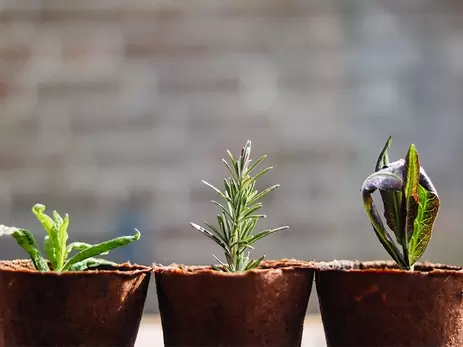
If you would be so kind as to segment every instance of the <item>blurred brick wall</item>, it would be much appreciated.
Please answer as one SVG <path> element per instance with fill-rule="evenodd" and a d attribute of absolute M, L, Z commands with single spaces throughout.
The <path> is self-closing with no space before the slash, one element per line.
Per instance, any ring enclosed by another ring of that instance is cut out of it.
<path fill-rule="evenodd" d="M 387 1 L 365 0 L 79 0 L 0 0 L 0 223 L 39 229 L 29 210 L 36 201 L 71 214 L 71 233 L 85 240 L 96 241 L 128 231 L 131 223 L 142 230 L 145 241 L 125 253 L 114 253 L 119 260 L 129 256 L 137 262 L 160 262 L 211 263 L 211 252 L 220 255 L 219 248 L 190 228 L 187 222 L 214 218 L 215 208 L 209 202 L 216 195 L 200 183 L 201 178 L 218 185 L 226 171 L 220 161 L 228 148 L 236 154 L 247 139 L 253 140 L 255 156 L 268 154 L 267 164 L 276 168 L 262 180 L 262 186 L 279 183 L 283 186 L 265 200 L 264 211 L 270 216 L 261 227 L 289 224 L 293 228 L 259 243 L 256 254 L 265 253 L 271 258 L 294 257 L 309 259 L 355 258 L 366 259 L 387 257 L 372 233 L 360 203 L 359 186 L 373 168 L 376 157 L 388 135 L 393 135 L 392 158 L 403 156 L 409 143 L 416 142 L 423 164 L 434 181 L 443 201 L 441 215 L 426 259 L 443 262 L 463 263 L 461 224 L 462 115 L 463 103 L 463 7 L 459 1 L 393 0 Z M 22 256 L 12 240 L 1 240 L 2 257 Z"/>

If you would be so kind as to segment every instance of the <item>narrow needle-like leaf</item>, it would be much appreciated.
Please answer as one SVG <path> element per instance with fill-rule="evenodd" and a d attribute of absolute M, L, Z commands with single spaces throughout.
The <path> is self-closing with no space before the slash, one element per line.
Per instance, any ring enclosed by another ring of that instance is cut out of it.
<path fill-rule="evenodd" d="M 251 153 L 251 142 L 247 141 L 239 156 L 236 160 L 231 153 L 227 151 L 231 164 L 222 159 L 230 174 L 230 178 L 224 178 L 224 192 L 204 180 L 203 182 L 217 193 L 225 200 L 226 205 L 213 200 L 211 202 L 220 208 L 221 212 L 217 217 L 217 227 L 205 221 L 208 230 L 194 223 L 190 223 L 192 227 L 221 246 L 225 253 L 226 265 L 214 256 L 221 266 L 212 266 L 215 270 L 236 272 L 248 270 L 259 266 L 264 257 L 254 260 L 248 255 L 244 254 L 245 250 L 252 249 L 255 242 L 271 234 L 289 227 L 283 227 L 271 229 L 254 234 L 254 230 L 259 219 L 266 217 L 262 214 L 255 214 L 263 205 L 258 201 L 280 185 L 274 185 L 260 192 L 255 189 L 255 182 L 273 168 L 265 168 L 254 176 L 249 175 L 266 157 L 265 155 L 261 157 L 254 163 L 250 157 Z"/>

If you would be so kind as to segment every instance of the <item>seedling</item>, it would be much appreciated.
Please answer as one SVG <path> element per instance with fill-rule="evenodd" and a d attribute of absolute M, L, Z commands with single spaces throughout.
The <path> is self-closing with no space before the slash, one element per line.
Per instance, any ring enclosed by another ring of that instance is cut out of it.
<path fill-rule="evenodd" d="M 389 161 L 387 152 L 391 143 L 391 137 L 389 137 L 376 163 L 375 172 L 364 181 L 362 188 L 363 205 L 375 232 L 384 248 L 401 268 L 407 270 L 413 270 L 413 265 L 423 254 L 430 240 L 434 223 L 438 213 L 440 201 L 436 191 L 430 179 L 420 165 L 418 154 L 412 143 L 405 158 L 391 163 Z M 375 206 L 372 195 L 375 190 L 379 190 L 384 208 L 384 215 L 387 225 L 395 237 L 396 242 L 386 228 Z"/>
<path fill-rule="evenodd" d="M 54 271 L 58 272 L 69 271 L 82 271 L 100 265 L 111 265 L 115 263 L 106 260 L 94 257 L 108 254 L 110 250 L 127 245 L 139 239 L 141 235 L 137 229 L 135 235 L 118 237 L 108 241 L 93 245 L 82 242 L 74 242 L 67 245 L 68 235 L 67 230 L 69 226 L 69 216 L 67 213 L 63 218 L 55 211 L 53 211 L 53 219 L 44 213 L 46 208 L 44 205 L 36 204 L 32 210 L 40 222 L 47 233 L 44 240 L 44 249 L 48 257 L 48 262 L 43 256 L 37 244 L 36 238 L 29 230 L 12 227 L 0 226 L 0 236 L 4 234 L 11 235 L 17 242 L 29 255 L 36 269 L 42 272 Z M 74 251 L 78 252 L 71 256 Z"/>
<path fill-rule="evenodd" d="M 224 179 L 225 188 L 223 192 L 206 181 L 201 181 L 214 190 L 225 201 L 225 205 L 213 200 L 212 203 L 219 207 L 220 212 L 217 216 L 217 226 L 204 222 L 208 229 L 190 222 L 191 226 L 218 244 L 224 250 L 226 262 L 222 262 L 219 258 L 213 255 L 221 266 L 213 266 L 214 270 L 229 272 L 237 272 L 246 271 L 258 267 L 263 260 L 265 256 L 255 259 L 251 259 L 249 250 L 245 255 L 245 250 L 252 249 L 255 242 L 275 232 L 290 228 L 285 226 L 274 229 L 269 229 L 255 233 L 254 230 L 259 219 L 267 217 L 265 215 L 255 214 L 262 206 L 262 202 L 257 202 L 280 185 L 274 185 L 260 192 L 255 189 L 255 182 L 266 173 L 272 169 L 271 167 L 264 169 L 252 177 L 251 172 L 267 157 L 264 155 L 251 165 L 251 142 L 247 141 L 246 145 L 242 148 L 240 157 L 236 160 L 231 153 L 227 151 L 231 164 L 222 159 L 231 176 Z"/>

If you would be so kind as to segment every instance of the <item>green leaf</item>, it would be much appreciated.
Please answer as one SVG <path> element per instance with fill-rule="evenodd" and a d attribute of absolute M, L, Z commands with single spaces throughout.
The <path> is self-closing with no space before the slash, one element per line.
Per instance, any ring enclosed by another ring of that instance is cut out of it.
<path fill-rule="evenodd" d="M 50 233 L 51 233 L 55 223 L 54 223 L 53 219 L 44 213 L 46 206 L 45 206 L 41 204 L 35 204 L 32 210 L 34 214 L 35 214 L 37 218 L 42 225 L 45 230 L 51 237 Z"/>
<path fill-rule="evenodd" d="M 254 180 L 256 180 L 263 176 L 265 174 L 273 169 L 273 167 L 269 167 L 265 169 L 264 169 L 254 176 Z"/>
<path fill-rule="evenodd" d="M 383 203 L 384 209 L 384 215 L 386 222 L 388 226 L 394 233 L 396 237 L 397 242 L 402 245 L 401 235 L 402 221 L 401 211 L 402 201 L 402 192 L 389 191 L 385 191 L 381 190 L 380 192 Z"/>
<path fill-rule="evenodd" d="M 389 161 L 387 152 L 391 144 L 392 138 L 390 135 L 389 137 L 377 160 L 375 167 L 375 172 L 382 170 L 385 166 L 389 164 Z"/>
<path fill-rule="evenodd" d="M 68 245 L 67 244 L 66 253 L 67 258 L 71 253 L 73 251 L 78 250 L 80 251 L 88 248 L 92 246 L 93 245 L 88 243 L 82 242 L 73 242 Z"/>
<path fill-rule="evenodd" d="M 68 245 L 66 249 L 66 260 L 71 253 L 71 252 L 75 251 L 79 251 L 84 250 L 93 246 L 94 245 L 83 242 L 73 242 Z M 105 252 L 99 254 L 101 255 L 105 255 L 109 254 L 109 251 Z"/>
<path fill-rule="evenodd" d="M 261 257 L 255 260 L 252 260 L 249 262 L 248 263 L 244 269 L 244 271 L 247 271 L 258 267 L 265 258 L 265 256 L 261 256 Z"/>
<path fill-rule="evenodd" d="M 266 195 L 280 186 L 281 185 L 277 184 L 267 188 L 253 197 L 249 202 L 249 204 L 252 204 L 257 201 L 264 197 Z"/>
<path fill-rule="evenodd" d="M 259 158 L 256 162 L 252 164 L 250 168 L 248 169 L 247 173 L 250 174 L 257 166 L 258 165 L 265 159 L 267 158 L 267 155 L 263 155 L 263 156 Z"/>
<path fill-rule="evenodd" d="M 229 201 L 231 200 L 225 195 L 217 188 L 211 184 L 203 180 L 202 181 L 203 183 L 218 193 L 224 200 Z"/>
<path fill-rule="evenodd" d="M 68 236 L 67 230 L 69 226 L 69 215 L 67 214 L 66 213 L 64 219 L 60 220 L 62 221 L 59 227 L 59 232 L 61 244 L 62 249 L 65 249 L 67 244 Z"/>
<path fill-rule="evenodd" d="M 57 266 L 58 268 L 60 259 L 59 260 L 61 246 L 58 233 L 58 229 L 56 229 L 54 220 L 44 213 L 46 208 L 47 207 L 41 204 L 37 204 L 33 206 L 32 210 L 43 227 L 49 236 L 49 240 L 46 241 L 46 251 L 50 261 L 55 269 Z M 53 248 L 53 252 L 49 252 L 51 248 Z"/>
<path fill-rule="evenodd" d="M 62 270 L 67 270 L 73 265 L 84 260 L 100 255 L 113 249 L 125 246 L 135 241 L 140 239 L 141 235 L 139 231 L 135 229 L 136 233 L 131 236 L 124 236 L 115 238 L 92 246 L 81 251 L 68 260 L 64 266 Z"/>
<path fill-rule="evenodd" d="M 230 174 L 233 179 L 236 179 L 235 173 L 228 163 L 225 159 L 222 159 L 222 161 L 227 168 Z"/>
<path fill-rule="evenodd" d="M 224 243 L 228 242 L 225 240 L 227 239 L 225 235 L 219 230 L 215 227 L 209 223 L 205 221 L 205 224 L 212 232 L 218 238 Z M 205 229 L 208 231 L 210 230 Z"/>
<path fill-rule="evenodd" d="M 59 248 L 55 249 L 55 252 L 59 254 L 59 258 L 57 262 L 57 267 L 54 271 L 61 271 L 66 261 L 67 255 L 66 248 L 68 237 L 67 231 L 69 224 L 69 216 L 70 215 L 66 214 L 64 219 L 61 218 L 57 212 L 56 213 L 57 219 L 55 219 L 58 223 L 55 224 L 55 228 L 58 232 Z"/>
<path fill-rule="evenodd" d="M 220 214 L 222 215 L 217 215 L 217 219 L 219 228 L 224 236 L 224 242 L 226 245 L 228 241 L 231 237 L 232 232 L 232 228 L 229 222 L 229 221 L 224 213 Z M 227 244 L 227 248 L 228 250 L 228 246 Z"/>
<path fill-rule="evenodd" d="M 227 265 L 223 262 L 216 256 L 213 254 L 212 255 L 216 260 L 217 261 L 218 261 L 220 265 L 226 267 Z"/>
<path fill-rule="evenodd" d="M 194 223 L 190 223 L 191 226 L 195 229 L 215 242 L 220 246 L 225 249 L 229 248 L 228 247 L 221 239 L 212 233 L 208 230 Z"/>
<path fill-rule="evenodd" d="M 281 227 L 273 229 L 268 229 L 257 233 L 250 238 L 248 242 L 250 244 L 252 244 L 261 239 L 276 232 L 289 229 L 289 226 L 284 226 L 282 227 Z"/>
<path fill-rule="evenodd" d="M 437 217 L 440 204 L 439 197 L 434 189 L 426 189 L 421 183 L 418 188 L 419 203 L 418 214 L 415 220 L 413 234 L 410 241 L 409 249 L 410 264 L 413 265 L 423 254 L 430 240 L 434 223 Z M 430 180 L 425 175 L 421 181 L 424 179 Z"/>
<path fill-rule="evenodd" d="M 384 216 L 386 220 L 387 225 L 394 233 L 396 237 L 397 242 L 401 245 L 401 236 L 400 229 L 402 224 L 401 219 L 401 214 L 400 210 L 402 203 L 402 192 L 387 191 L 381 190 L 380 192 L 382 199 L 384 207 Z M 386 167 L 389 163 L 388 153 L 387 153 L 392 141 L 392 137 L 390 135 L 387 140 L 385 145 L 380 153 L 375 166 L 375 172 L 379 171 Z"/>
<path fill-rule="evenodd" d="M 401 178 L 393 173 L 387 172 L 383 169 L 369 176 L 363 183 L 362 188 L 363 205 L 367 215 L 369 218 L 374 231 L 382 245 L 399 266 L 407 269 L 407 266 L 395 243 L 387 232 L 376 208 L 372 195 L 374 191 L 378 189 L 386 191 L 397 191 L 401 190 L 403 183 Z"/>
<path fill-rule="evenodd" d="M 19 246 L 23 248 L 29 255 L 34 265 L 37 270 L 42 272 L 46 272 L 50 271 L 50 270 L 46 261 L 42 256 L 37 244 L 36 240 L 33 234 L 29 231 L 25 229 L 17 229 L 19 228 L 0 226 L 0 236 L 4 234 L 11 235 L 15 239 Z"/>
<path fill-rule="evenodd" d="M 261 203 L 257 203 L 251 206 L 247 206 L 249 207 L 239 216 L 238 223 L 242 221 L 243 219 L 247 218 L 252 217 L 252 214 L 262 208 L 262 204 Z"/>
<path fill-rule="evenodd" d="M 250 237 L 257 224 L 258 220 L 258 218 L 250 218 L 252 219 L 247 219 L 243 222 L 242 223 L 242 235 L 241 233 L 242 238 L 246 239 Z"/>
<path fill-rule="evenodd" d="M 216 201 L 212 200 L 211 201 L 212 203 L 216 205 L 226 214 L 228 218 L 233 219 L 232 215 L 230 213 L 223 205 Z"/>
<path fill-rule="evenodd" d="M 415 221 L 418 214 L 419 200 L 418 193 L 418 189 L 420 173 L 420 166 L 418 154 L 413 143 L 410 147 L 405 159 L 404 170 L 404 187 L 403 189 L 404 193 L 405 215 L 405 224 L 404 231 L 401 243 L 403 247 L 405 261 L 409 264 L 408 243 L 413 234 Z"/>
<path fill-rule="evenodd" d="M 59 230 L 60 227 L 63 222 L 63 218 L 61 217 L 57 211 L 53 211 L 52 215 L 53 215 L 54 226 Z"/>
<path fill-rule="evenodd" d="M 380 190 L 381 197 L 383 202 L 384 210 L 384 217 L 389 228 L 394 232 L 397 241 L 401 246 L 402 244 L 405 216 L 402 210 L 403 205 L 402 200 L 403 192 L 401 191 Z M 388 172 L 396 175 L 400 177 L 404 177 L 404 166 L 405 160 L 402 159 L 388 164 L 380 171 L 384 172 Z"/>
<path fill-rule="evenodd" d="M 58 266 L 57 265 L 55 261 L 56 257 L 55 251 L 52 240 L 51 239 L 48 234 L 47 234 L 44 239 L 44 249 L 47 256 L 52 264 L 52 265 L 54 269 Z"/>
<path fill-rule="evenodd" d="M 111 266 L 116 264 L 116 263 L 104 259 L 94 258 L 89 258 L 82 261 L 76 263 L 69 268 L 69 271 L 85 271 L 85 270 L 104 265 L 109 265 Z"/>

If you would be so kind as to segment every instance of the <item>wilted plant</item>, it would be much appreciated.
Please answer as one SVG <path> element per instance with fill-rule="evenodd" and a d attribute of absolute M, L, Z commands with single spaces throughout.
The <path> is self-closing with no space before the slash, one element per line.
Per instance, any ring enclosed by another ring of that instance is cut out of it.
<path fill-rule="evenodd" d="M 232 176 L 224 179 L 225 190 L 223 192 L 209 183 L 201 181 L 218 193 L 225 202 L 225 206 L 217 201 L 211 201 L 220 208 L 220 212 L 217 216 L 217 226 L 204 222 L 208 230 L 194 223 L 190 223 L 192 227 L 199 231 L 222 247 L 225 252 L 226 264 L 214 255 L 213 256 L 222 266 L 212 266 L 216 270 L 230 272 L 246 271 L 258 267 L 265 257 L 263 256 L 258 259 L 250 259 L 250 252 L 245 255 L 246 249 L 252 249 L 255 242 L 275 232 L 289 228 L 288 226 L 253 233 L 259 219 L 267 216 L 260 214 L 255 214 L 262 206 L 260 199 L 280 185 L 274 185 L 260 192 L 255 189 L 255 182 L 266 173 L 272 169 L 272 166 L 264 169 L 252 177 L 251 172 L 267 157 L 264 155 L 251 165 L 251 142 L 248 140 L 241 152 L 240 156 L 236 161 L 231 153 L 227 150 L 231 165 L 225 159 L 221 159 Z"/>
<path fill-rule="evenodd" d="M 413 265 L 423 254 L 430 240 L 433 227 L 440 205 L 440 201 L 436 191 L 430 179 L 420 165 L 418 154 L 412 143 L 405 158 L 389 163 L 387 152 L 391 142 L 391 137 L 389 137 L 376 163 L 375 172 L 364 181 L 362 188 L 363 205 L 375 232 L 381 243 L 393 259 L 402 269 L 413 270 Z M 386 229 L 375 206 L 372 195 L 375 190 L 379 190 L 383 204 L 386 223 L 395 236 L 396 243 Z"/>
<path fill-rule="evenodd" d="M 29 255 L 36 269 L 42 272 L 47 272 L 51 270 L 58 272 L 67 271 L 80 271 L 100 265 L 111 265 L 115 263 L 103 259 L 93 258 L 96 256 L 106 255 L 113 249 L 124 246 L 139 239 L 141 235 L 137 229 L 135 235 L 118 237 L 108 241 L 93 245 L 82 242 L 74 242 L 67 245 L 68 235 L 67 231 L 69 224 L 69 217 L 67 213 L 63 218 L 55 211 L 53 211 L 53 219 L 44 213 L 46 208 L 44 205 L 36 204 L 32 210 L 40 222 L 47 233 L 44 240 L 44 249 L 48 257 L 48 261 L 43 257 L 39 248 L 35 237 L 29 230 L 12 227 L 0 226 L 0 236 L 6 234 L 11 235 L 17 242 Z M 72 256 L 71 255 L 72 251 L 79 251 Z"/>

